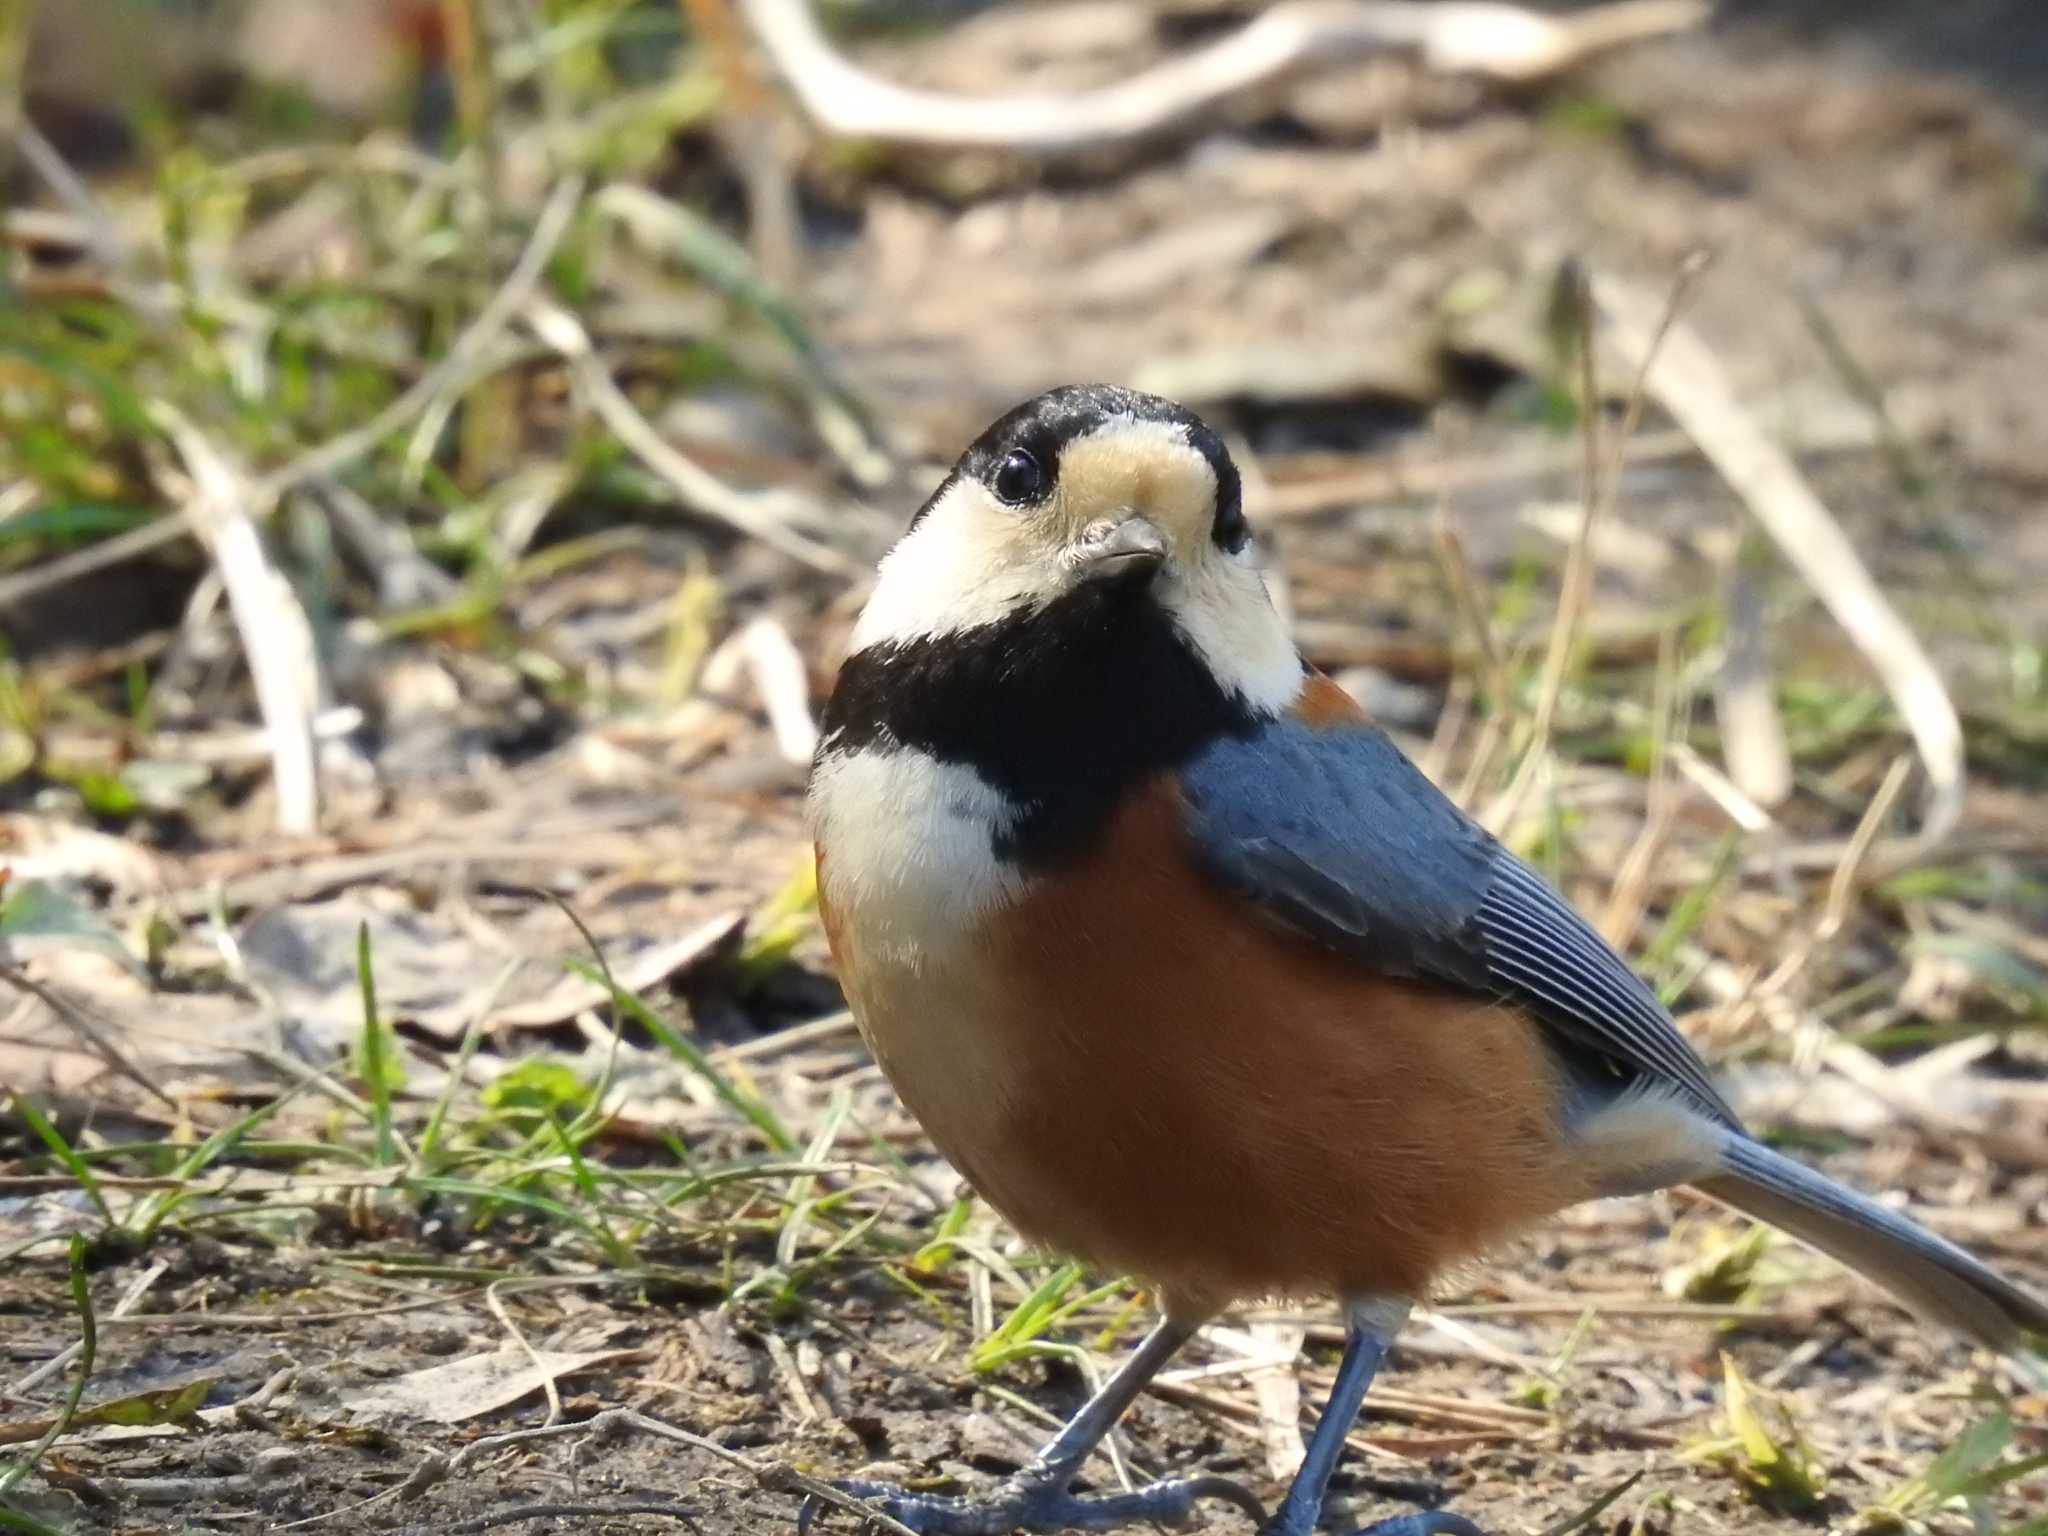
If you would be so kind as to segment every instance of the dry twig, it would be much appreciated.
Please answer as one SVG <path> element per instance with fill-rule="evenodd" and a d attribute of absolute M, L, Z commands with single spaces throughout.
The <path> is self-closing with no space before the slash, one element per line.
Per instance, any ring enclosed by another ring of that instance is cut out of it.
<path fill-rule="evenodd" d="M 705 1437 L 630 1409 L 612 1408 L 579 1422 L 563 1422 L 479 1438 L 453 1457 L 440 1460 L 444 1476 L 456 1474 L 485 1454 L 567 1434 L 591 1436 L 629 1430 L 676 1442 L 708 1454 L 745 1472 L 765 1491 L 796 1493 L 842 1510 L 864 1520 L 873 1529 L 914 1536 L 908 1528 L 874 1506 L 859 1501 L 831 1485 L 798 1472 L 782 1463 L 755 1460 Z"/>
<path fill-rule="evenodd" d="M 494 1281 L 484 1290 L 484 1299 L 490 1311 L 540 1377 L 540 1383 L 549 1408 L 544 1425 L 554 1425 L 562 1420 L 562 1401 L 554 1372 L 550 1370 L 532 1344 L 506 1311 L 500 1292 L 502 1281 Z"/>
<path fill-rule="evenodd" d="M 8 1395 L 19 1398 L 33 1391 L 45 1381 L 64 1372 L 83 1351 L 82 1342 L 74 1342 L 17 1380 L 8 1390 Z M 109 1316 L 96 1321 L 101 1325 L 127 1319 L 169 1267 L 166 1261 L 158 1261 L 146 1268 L 123 1292 Z"/>
<path fill-rule="evenodd" d="M 9 576 L 0 577 L 0 608 L 6 608 L 77 579 L 142 556 L 183 539 L 190 531 L 184 517 L 174 512 Z"/>
<path fill-rule="evenodd" d="M 759 694 L 777 744 L 787 760 L 800 766 L 809 764 L 820 736 L 808 702 L 809 684 L 804 660 L 786 628 L 773 618 L 758 618 L 741 630 L 739 638 L 747 667 Z"/>
<path fill-rule="evenodd" d="M 581 177 L 568 176 L 556 185 L 537 217 L 524 248 L 504 281 L 437 363 L 366 422 L 300 455 L 262 479 L 261 489 L 272 498 L 299 484 L 335 474 L 374 449 L 381 441 L 430 407 L 452 381 L 464 375 L 503 332 L 532 296 L 580 201 L 583 188 Z"/>
<path fill-rule="evenodd" d="M 136 313 L 160 327 L 170 321 L 175 308 L 162 285 L 148 285 L 132 278 L 134 251 L 107 206 L 25 113 L 17 110 L 5 114 L 8 133 L 20 158 L 72 212 L 87 249 L 107 273 L 109 282 Z"/>
<path fill-rule="evenodd" d="M 1305 1338 L 1305 1328 L 1299 1324 L 1281 1321 L 1252 1322 L 1248 1327 L 1254 1341 L 1286 1357 L 1288 1364 L 1256 1369 L 1249 1380 L 1257 1406 L 1268 1475 L 1277 1480 L 1291 1478 L 1304 1460 L 1306 1448 L 1301 1429 L 1302 1383 L 1294 1367 Z"/>
<path fill-rule="evenodd" d="M 579 319 L 559 305 L 536 300 L 526 305 L 526 320 L 539 339 L 565 357 L 591 406 L 626 447 L 673 488 L 685 507 L 766 543 L 820 572 L 848 578 L 866 574 L 866 567 L 793 527 L 793 499 L 771 493 L 748 494 L 732 489 L 675 448 L 652 425 L 615 382 Z"/>
<path fill-rule="evenodd" d="M 1559 603 L 1541 673 L 1529 745 L 1508 788 L 1491 803 L 1483 820 L 1490 829 L 1503 834 L 1513 824 L 1528 793 L 1549 761 L 1550 735 L 1571 655 L 1591 594 L 1594 572 L 1590 541 L 1600 519 L 1611 512 L 1627 442 L 1639 423 L 1650 380 L 1650 370 L 1675 327 L 1687 297 L 1704 264 L 1696 258 L 1682 265 L 1635 358 L 1634 376 L 1611 452 L 1602 456 L 1599 423 L 1600 400 L 1592 329 L 1595 294 L 1591 275 L 1573 270 L 1574 298 L 1580 306 L 1579 356 L 1583 405 L 1584 499 L 1561 582 Z"/>
<path fill-rule="evenodd" d="M 672 1519 L 697 1530 L 702 1530 L 691 1509 L 674 1503 L 642 1500 L 612 1504 L 572 1503 L 549 1503 L 529 1505 L 494 1512 L 434 1528 L 438 1536 L 468 1536 L 507 1525 L 539 1520 L 614 1520 L 637 1516 Z"/>
<path fill-rule="evenodd" d="M 0 982 L 20 992 L 31 1004 L 39 1002 L 75 1034 L 82 1044 L 114 1074 L 136 1085 L 171 1111 L 180 1110 L 179 1104 L 114 1044 L 107 1031 L 80 1006 L 60 992 L 37 981 L 15 965 L 7 964 L 5 947 L 0 947 Z"/>

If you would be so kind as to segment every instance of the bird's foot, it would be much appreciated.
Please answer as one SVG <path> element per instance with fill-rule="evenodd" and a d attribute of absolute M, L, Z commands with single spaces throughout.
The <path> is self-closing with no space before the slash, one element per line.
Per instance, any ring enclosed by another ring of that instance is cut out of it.
<path fill-rule="evenodd" d="M 1389 1517 L 1354 1531 L 1351 1536 L 1486 1536 L 1481 1528 L 1464 1516 L 1445 1510 L 1427 1510 Z M 1280 1515 L 1260 1529 L 1259 1536 L 1313 1536 L 1314 1516 L 1309 1516 L 1306 1524 L 1284 1508 Z"/>
<path fill-rule="evenodd" d="M 1427 1510 L 1386 1518 L 1358 1531 L 1354 1536 L 1486 1536 L 1481 1528 L 1468 1518 L 1447 1510 Z"/>
<path fill-rule="evenodd" d="M 1164 1480 L 1122 1493 L 1073 1494 L 1063 1477 L 1027 1468 L 986 1496 L 946 1496 L 916 1493 L 890 1484 L 858 1479 L 837 1481 L 832 1485 L 923 1536 L 1008 1536 L 1014 1532 L 1096 1531 L 1144 1521 L 1176 1526 L 1189 1518 L 1199 1500 L 1214 1499 L 1233 1504 L 1257 1522 L 1264 1519 L 1264 1508 L 1253 1494 L 1234 1482 L 1214 1475 Z M 824 1506 L 810 1498 L 799 1512 L 798 1536 L 804 1536 Z"/>

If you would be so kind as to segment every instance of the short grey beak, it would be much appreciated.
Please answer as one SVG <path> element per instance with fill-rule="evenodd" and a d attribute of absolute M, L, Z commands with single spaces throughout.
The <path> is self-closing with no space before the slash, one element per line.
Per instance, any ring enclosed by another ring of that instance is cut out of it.
<path fill-rule="evenodd" d="M 1120 522 L 1089 530 L 1079 543 L 1080 575 L 1086 581 L 1138 579 L 1149 578 L 1166 559 L 1167 544 L 1164 534 L 1154 523 L 1140 516 L 1132 516 Z"/>

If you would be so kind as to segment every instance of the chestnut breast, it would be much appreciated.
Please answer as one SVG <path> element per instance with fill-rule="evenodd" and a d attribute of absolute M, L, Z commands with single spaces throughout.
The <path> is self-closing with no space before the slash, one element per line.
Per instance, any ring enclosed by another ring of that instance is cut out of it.
<path fill-rule="evenodd" d="M 945 1155 L 1021 1230 L 1053 1247 L 1146 1277 L 1185 1310 L 1202 1311 L 1237 1297 L 1332 1292 L 1418 1293 L 1440 1271 L 1591 1191 L 1560 1131 L 1558 1088 L 1540 1036 L 1516 1012 L 1436 987 L 1384 978 L 1268 925 L 1194 866 L 1171 776 L 1160 776 L 1128 796 L 1092 852 L 1005 892 L 951 942 L 912 952 L 869 942 L 863 914 L 835 894 L 828 846 L 820 872 L 829 932 L 851 1004 L 884 1070 Z"/>

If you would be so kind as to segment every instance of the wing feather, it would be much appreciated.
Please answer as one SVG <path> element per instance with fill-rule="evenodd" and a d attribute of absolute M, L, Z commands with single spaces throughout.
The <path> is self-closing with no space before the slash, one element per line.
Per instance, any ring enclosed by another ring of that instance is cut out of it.
<path fill-rule="evenodd" d="M 1740 1125 L 1699 1057 L 1650 988 L 1554 889 L 1456 807 L 1377 728 L 1365 720 L 1316 725 L 1283 716 L 1251 734 L 1211 742 L 1180 770 L 1199 860 L 1217 877 L 1276 920 L 1384 974 L 1434 981 L 1522 1006 L 1548 1029 L 1563 1057 L 1631 1083 L 1676 1089 L 1708 1116 L 1732 1126 Z"/>

